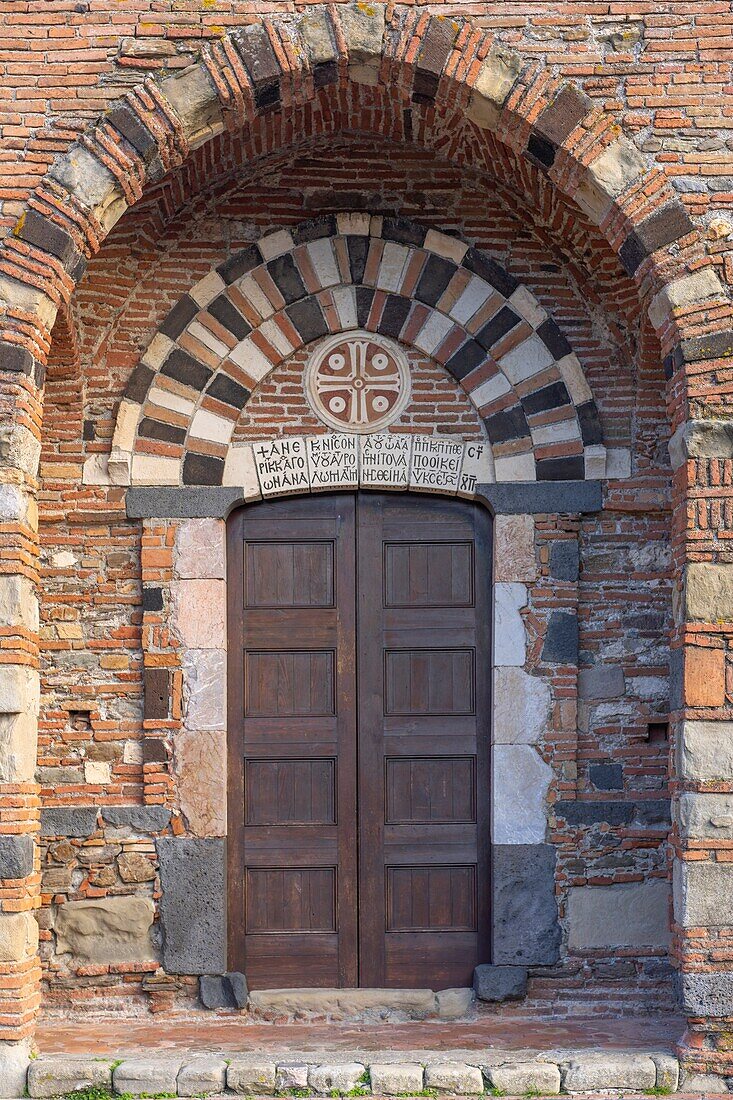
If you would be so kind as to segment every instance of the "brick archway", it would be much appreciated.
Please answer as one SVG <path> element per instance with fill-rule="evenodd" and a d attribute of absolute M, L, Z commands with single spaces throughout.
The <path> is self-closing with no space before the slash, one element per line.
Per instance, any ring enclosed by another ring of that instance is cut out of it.
<path fill-rule="evenodd" d="M 467 394 L 482 419 L 493 450 L 497 481 L 579 480 L 604 477 L 606 454 L 596 404 L 569 340 L 532 294 L 489 256 L 463 242 L 405 219 L 350 213 L 300 224 L 291 231 L 280 231 L 235 254 L 193 286 L 169 311 L 132 373 L 118 412 L 109 470 L 114 484 L 221 484 L 234 425 L 256 385 L 299 348 L 330 333 L 364 329 L 404 342 L 433 357 Z M 175 411 L 165 386 L 175 384 Z"/>
<path fill-rule="evenodd" d="M 621 133 L 613 117 L 551 71 L 506 49 L 469 20 L 439 18 L 406 7 L 349 3 L 296 15 L 271 16 L 230 34 L 204 52 L 199 62 L 172 76 L 144 81 L 93 125 L 48 171 L 28 200 L 25 211 L 0 245 L 0 363 L 2 382 L 4 492 L 2 580 L 8 618 L 3 625 L 4 661 L 0 678 L 0 721 L 7 746 L 0 813 L 4 921 L 13 923 L 13 961 L 4 962 L 0 1038 L 16 1042 L 30 1036 L 39 1001 L 36 944 L 23 923 L 37 902 L 39 880 L 27 837 L 36 831 L 39 805 L 32 767 L 38 688 L 34 599 L 15 600 L 15 591 L 37 580 L 37 540 L 34 498 L 42 417 L 42 387 L 54 320 L 111 228 L 154 182 L 223 130 L 242 130 L 277 108 L 285 115 L 307 107 L 324 88 L 384 86 L 399 99 L 428 111 L 441 103 L 461 112 L 473 127 L 477 144 L 488 131 L 546 173 L 553 184 L 598 226 L 637 285 L 662 345 L 669 381 L 670 420 L 675 431 L 676 561 L 680 573 L 701 544 L 688 535 L 697 501 L 695 457 L 705 493 L 720 484 L 719 471 L 709 464 L 733 458 L 728 431 L 706 419 L 696 423 L 733 347 L 730 304 L 708 264 L 702 239 L 659 168 L 652 168 L 634 144 Z M 723 737 L 718 727 L 730 718 L 725 691 L 725 652 L 731 624 L 710 598 L 687 601 L 672 638 L 680 683 L 675 718 L 688 720 L 690 738 Z M 683 935 L 678 946 L 683 965 L 686 1007 L 697 1015 L 733 1013 L 729 971 L 720 963 L 708 974 Z M 706 890 L 679 860 L 679 923 L 699 928 L 690 892 Z M 705 778 L 688 759 L 682 779 L 694 793 Z M 680 851 L 694 846 L 694 823 L 682 823 Z M 708 568 L 727 570 L 715 547 L 706 549 Z M 717 864 L 709 860 L 705 875 L 712 880 Z"/>

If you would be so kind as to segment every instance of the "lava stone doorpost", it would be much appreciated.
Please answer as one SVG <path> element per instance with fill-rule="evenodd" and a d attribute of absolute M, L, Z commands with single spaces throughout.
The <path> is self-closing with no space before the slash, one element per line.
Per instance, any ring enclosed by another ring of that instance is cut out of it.
<path fill-rule="evenodd" d="M 229 521 L 229 967 L 246 973 L 251 988 L 300 986 L 445 987 L 470 984 L 474 966 L 489 959 L 489 837 L 491 519 L 486 511 L 458 500 L 368 493 L 296 498 L 252 506 L 237 511 Z"/>

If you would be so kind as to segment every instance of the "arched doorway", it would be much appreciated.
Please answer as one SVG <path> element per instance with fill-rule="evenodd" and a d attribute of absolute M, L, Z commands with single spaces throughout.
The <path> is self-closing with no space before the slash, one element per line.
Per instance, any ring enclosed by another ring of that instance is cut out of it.
<path fill-rule="evenodd" d="M 229 824 L 228 837 L 229 967 L 246 973 L 251 988 L 342 986 L 445 988 L 470 984 L 475 965 L 490 960 L 490 849 L 491 517 L 486 510 L 463 501 L 396 494 L 342 493 L 270 502 L 235 511 L 228 523 L 229 635 Z"/>

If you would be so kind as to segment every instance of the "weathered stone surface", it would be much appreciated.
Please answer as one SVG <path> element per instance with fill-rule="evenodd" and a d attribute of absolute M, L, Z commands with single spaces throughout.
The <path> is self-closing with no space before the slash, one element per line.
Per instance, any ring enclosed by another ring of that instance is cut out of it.
<path fill-rule="evenodd" d="M 576 612 L 566 611 L 553 611 L 548 620 L 541 657 L 542 662 L 574 665 L 578 663 L 579 649 L 579 637 L 578 618 Z"/>
<path fill-rule="evenodd" d="M 708 267 L 669 283 L 658 292 L 651 302 L 649 308 L 649 316 L 652 323 L 656 328 L 660 328 L 673 310 L 680 309 L 711 297 L 722 296 L 724 292 L 720 282 L 712 267 Z"/>
<path fill-rule="evenodd" d="M 459 1062 L 438 1062 L 425 1067 L 425 1088 L 433 1088 L 442 1094 L 469 1095 L 482 1093 L 484 1089 L 484 1084 L 482 1072 L 478 1067 Z"/>
<path fill-rule="evenodd" d="M 562 1076 L 562 1084 L 565 1091 L 573 1093 L 612 1089 L 616 1088 L 640 1091 L 654 1088 L 656 1081 L 656 1066 L 648 1055 L 629 1052 L 617 1053 L 610 1050 L 602 1053 L 588 1052 L 577 1053 L 560 1064 Z"/>
<path fill-rule="evenodd" d="M 373 1010 L 387 1010 L 405 1013 L 419 1019 L 434 1013 L 436 1006 L 434 992 L 424 989 L 369 989 L 365 988 L 335 989 L 296 988 L 280 990 L 255 990 L 250 993 L 250 1008 L 261 1013 L 288 1015 L 305 1012 L 320 1015 L 339 1016 L 343 1017 L 356 1015 Z"/>
<path fill-rule="evenodd" d="M 438 1017 L 442 1019 L 460 1019 L 469 1013 L 474 1004 L 474 994 L 471 988 L 442 989 L 436 993 L 436 1005 Z"/>
<path fill-rule="evenodd" d="M 170 821 L 171 814 L 169 810 L 161 806 L 148 806 L 130 805 L 128 806 L 111 806 L 102 808 L 102 816 L 105 822 L 115 827 L 121 828 L 128 827 L 134 834 L 145 835 L 161 831 L 166 828 Z"/>
<path fill-rule="evenodd" d="M 549 685 L 542 677 L 530 675 L 517 666 L 495 667 L 494 674 L 494 744 L 534 745 L 546 731 L 550 715 L 551 693 Z"/>
<path fill-rule="evenodd" d="M 374 1095 L 413 1095 L 422 1091 L 423 1087 L 423 1066 L 415 1063 L 371 1063 L 370 1068 L 371 1088 Z"/>
<path fill-rule="evenodd" d="M 29 1094 L 27 1090 L 27 1074 L 30 1063 L 30 1044 L 27 1039 L 17 1043 L 5 1041 L 0 1042 L 0 1096 L 4 1099 L 24 1097 Z"/>
<path fill-rule="evenodd" d="M 156 876 L 156 870 L 148 857 L 138 852 L 124 852 L 117 858 L 117 865 L 120 876 L 123 882 L 132 883 L 138 883 L 152 881 Z"/>
<path fill-rule="evenodd" d="M 494 746 L 492 780 L 493 794 L 492 817 L 492 837 L 495 845 L 522 845 L 541 844 L 545 839 L 547 823 L 546 816 L 546 796 L 552 777 L 552 770 L 532 745 L 506 745 L 498 744 Z"/>
<path fill-rule="evenodd" d="M 553 814 L 573 826 L 585 826 L 606 823 L 614 825 L 668 825 L 671 819 L 669 799 L 642 799 L 635 801 L 610 799 L 598 800 L 576 800 L 558 800 L 553 805 Z"/>
<path fill-rule="evenodd" d="M 191 832 L 199 837 L 225 836 L 227 829 L 227 794 L 226 749 L 227 736 L 225 732 L 208 730 L 199 732 L 183 730 L 177 734 L 175 746 L 175 770 L 178 777 L 178 788 L 181 810 L 187 821 Z"/>
<path fill-rule="evenodd" d="M 724 1082 L 721 1078 L 713 1074 L 691 1073 L 684 1073 L 680 1082 L 685 1094 L 703 1097 L 723 1095 Z"/>
<path fill-rule="evenodd" d="M 656 1088 L 660 1090 L 668 1090 L 675 1093 L 679 1086 L 680 1068 L 678 1059 L 672 1055 L 665 1052 L 651 1052 L 649 1056 L 656 1066 Z"/>
<path fill-rule="evenodd" d="M 34 858 L 34 838 L 29 834 L 19 835 L 0 835 L 0 879 L 21 879 L 32 873 Z"/>
<path fill-rule="evenodd" d="M 200 978 L 200 993 L 202 1002 L 204 1006 L 211 1009 L 222 1008 L 237 1008 L 241 1009 L 247 1006 L 249 994 L 245 975 L 237 972 L 230 972 L 220 975 L 205 975 Z"/>
<path fill-rule="evenodd" d="M 182 1062 L 182 1057 L 173 1055 L 158 1056 L 125 1058 L 113 1071 L 113 1085 L 116 1093 L 129 1093 L 135 1096 L 145 1095 L 154 1096 L 161 1093 L 175 1095 L 177 1086 L 177 1078 Z"/>
<path fill-rule="evenodd" d="M 347 47 L 349 60 L 349 77 L 353 82 L 376 86 L 378 81 L 383 39 L 385 30 L 385 5 L 378 3 L 367 5 L 356 3 L 347 3 L 338 10 Z"/>
<path fill-rule="evenodd" d="M 227 1087 L 236 1093 L 255 1096 L 274 1093 L 276 1069 L 275 1063 L 260 1059 L 241 1059 L 233 1058 L 229 1064 L 227 1070 Z"/>
<path fill-rule="evenodd" d="M 674 917 L 682 927 L 707 926 L 717 928 L 733 926 L 733 864 L 720 862 L 688 862 L 676 860 L 673 866 Z"/>
<path fill-rule="evenodd" d="M 86 1057 L 54 1056 L 34 1058 L 30 1063 L 27 1076 L 28 1094 L 34 1098 L 55 1097 L 88 1088 L 109 1088 L 112 1076 L 110 1061 Z"/>
<path fill-rule="evenodd" d="M 685 566 L 685 607 L 687 617 L 708 622 L 729 621 L 733 618 L 733 565 L 695 562 Z"/>
<path fill-rule="evenodd" d="M 726 1017 L 733 1015 L 733 972 L 717 970 L 702 973 L 683 971 L 675 971 L 675 982 L 679 1002 L 683 1011 L 690 1015 L 697 1016 Z"/>
<path fill-rule="evenodd" d="M 481 964 L 474 969 L 474 990 L 479 1000 L 492 1003 L 498 1003 L 510 1000 L 522 1000 L 527 994 L 527 968 L 522 966 Z"/>
<path fill-rule="evenodd" d="M 475 82 L 468 113 L 470 118 L 483 128 L 493 128 L 497 123 L 501 108 L 506 100 L 521 70 L 521 60 L 516 53 L 494 45 L 490 50 Z"/>
<path fill-rule="evenodd" d="M 579 573 L 579 548 L 577 539 L 573 538 L 554 541 L 551 545 L 550 552 L 550 570 L 551 576 L 559 580 L 570 582 L 577 582 Z"/>
<path fill-rule="evenodd" d="M 223 579 L 226 575 L 225 548 L 225 524 L 219 519 L 191 519 L 180 524 L 176 535 L 175 548 L 174 569 L 177 576 L 182 579 Z"/>
<path fill-rule="evenodd" d="M 243 446 L 233 445 L 229 447 L 226 458 L 222 482 L 223 486 L 236 486 L 241 487 L 244 501 L 254 501 L 260 499 L 261 495 L 253 453 L 252 446 L 248 444 Z"/>
<path fill-rule="evenodd" d="M 669 885 L 661 880 L 643 883 L 574 887 L 569 890 L 568 905 L 569 945 L 571 949 L 646 946 L 667 946 L 670 940 Z"/>
<path fill-rule="evenodd" d="M 733 838 L 733 795 L 702 792 L 682 792 L 676 805 L 676 818 L 679 823 L 681 835 L 694 839 L 715 838 L 728 840 Z"/>
<path fill-rule="evenodd" d="M 621 194 L 646 168 L 643 156 L 627 138 L 622 136 L 609 145 L 587 168 L 585 177 L 573 198 L 597 225 L 609 209 L 613 198 Z"/>
<path fill-rule="evenodd" d="M 597 665 L 587 669 L 580 669 L 578 679 L 578 698 L 594 700 L 603 700 L 621 698 L 625 692 L 625 680 L 622 668 L 616 665 Z"/>
<path fill-rule="evenodd" d="M 675 471 L 690 458 L 733 458 L 733 421 L 714 420 L 689 420 L 681 424 L 670 439 L 668 446 L 672 467 Z"/>
<path fill-rule="evenodd" d="M 32 711 L 22 713 L 0 714 L 0 782 L 13 783 L 33 782 L 36 765 L 37 733 L 36 714 Z"/>
<path fill-rule="evenodd" d="M 41 810 L 41 836 L 64 836 L 87 837 L 95 832 L 97 825 L 98 807 L 48 807 Z"/>
<path fill-rule="evenodd" d="M 226 1079 L 227 1065 L 226 1061 L 223 1057 L 213 1054 L 202 1054 L 185 1063 L 178 1072 L 177 1081 L 177 1096 L 200 1097 L 210 1094 L 218 1094 L 224 1091 Z"/>
<path fill-rule="evenodd" d="M 128 208 L 122 191 L 114 177 L 91 152 L 76 144 L 70 151 L 56 160 L 49 169 L 49 174 L 74 195 L 76 199 L 93 212 L 107 233 Z"/>
<path fill-rule="evenodd" d="M 346 1062 L 348 1063 L 324 1064 L 310 1067 L 308 1074 L 308 1085 L 316 1093 L 320 1095 L 329 1095 L 333 1090 L 343 1093 L 348 1093 L 363 1084 L 366 1069 L 365 1065 L 357 1062 Z"/>
<path fill-rule="evenodd" d="M 162 889 L 161 914 L 164 937 L 163 958 L 165 969 L 173 974 L 222 974 L 226 968 L 226 929 L 225 906 L 224 845 L 222 840 L 163 837 L 156 840 Z"/>
<path fill-rule="evenodd" d="M 21 624 L 32 630 L 38 630 L 38 601 L 32 585 L 28 578 L 18 575 L 0 576 L 0 627 L 11 627 Z"/>
<path fill-rule="evenodd" d="M 494 585 L 494 662 L 496 666 L 523 666 L 526 656 L 526 639 L 524 625 L 520 611 L 527 603 L 527 590 L 524 584 L 513 582 L 502 582 Z"/>
<path fill-rule="evenodd" d="M 54 924 L 57 940 L 57 954 L 71 953 L 77 961 L 85 963 L 113 963 L 147 961 L 155 958 L 150 938 L 150 931 L 154 914 L 154 905 L 149 899 L 137 897 L 109 897 L 96 900 L 68 901 L 58 908 Z"/>
<path fill-rule="evenodd" d="M 537 574 L 534 543 L 535 527 L 534 518 L 530 515 L 517 515 L 515 516 L 497 516 L 494 525 L 494 576 L 496 581 L 515 582 L 526 582 L 534 580 Z"/>
<path fill-rule="evenodd" d="M 32 669 L 18 665 L 2 665 L 0 669 L 0 714 L 20 714 L 26 712 L 37 713 L 39 702 L 39 682 L 37 673 Z"/>
<path fill-rule="evenodd" d="M 183 655 L 182 662 L 184 677 L 185 721 L 186 728 L 193 731 L 212 730 L 221 730 L 225 728 L 226 692 L 226 651 L 222 649 L 188 649 Z"/>
<path fill-rule="evenodd" d="M 223 580 L 197 579 L 176 581 L 171 587 L 173 598 L 173 624 L 186 648 L 222 650 L 226 648 L 226 585 Z"/>
<path fill-rule="evenodd" d="M 36 952 L 39 938 L 39 928 L 36 920 L 32 913 L 23 912 L 19 913 L 8 913 L 2 912 L 0 916 L 0 963 L 17 962 Z"/>
<path fill-rule="evenodd" d="M 523 1062 L 519 1061 L 497 1066 L 486 1067 L 486 1071 L 491 1087 L 509 1096 L 532 1095 L 556 1095 L 560 1093 L 561 1077 L 558 1066 L 549 1062 Z"/>
<path fill-rule="evenodd" d="M 195 148 L 223 129 L 221 108 L 216 91 L 206 72 L 205 68 L 202 64 L 188 67 L 181 72 L 162 81 L 162 91 L 173 107 L 181 122 L 190 146 Z"/>
<path fill-rule="evenodd" d="M 683 722 L 678 749 L 679 769 L 680 775 L 686 779 L 704 781 L 719 779 L 733 779 L 733 722 L 692 720 Z"/>
<path fill-rule="evenodd" d="M 559 956 L 560 935 L 554 877 L 556 856 L 554 846 L 545 844 L 515 845 L 494 845 L 492 890 L 493 902 L 493 958 L 495 964 L 527 966 L 555 964 Z"/>
<path fill-rule="evenodd" d="M 275 1088 L 278 1093 L 287 1092 L 291 1090 L 297 1090 L 306 1089 L 308 1085 L 308 1064 L 300 1062 L 284 1062 L 277 1065 L 275 1080 Z"/>

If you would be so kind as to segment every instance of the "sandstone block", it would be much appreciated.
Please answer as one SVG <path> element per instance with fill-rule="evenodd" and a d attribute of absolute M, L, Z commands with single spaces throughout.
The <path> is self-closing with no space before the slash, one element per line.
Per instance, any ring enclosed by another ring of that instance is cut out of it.
<path fill-rule="evenodd" d="M 292 1015 L 303 1012 L 329 1016 L 348 1017 L 374 1010 L 378 1012 L 389 1011 L 400 1012 L 419 1019 L 434 1014 L 436 1005 L 434 992 L 426 989 L 369 989 L 365 988 L 339 989 L 292 988 L 281 990 L 257 990 L 250 993 L 250 1007 L 257 1012 L 284 1015 Z"/>
<path fill-rule="evenodd" d="M 437 991 L 436 996 L 436 1003 L 438 1018 L 448 1020 L 459 1019 L 467 1015 L 471 1010 L 474 1004 L 474 991 L 470 988 L 456 988 Z"/>
<path fill-rule="evenodd" d="M 678 751 L 680 775 L 686 779 L 704 781 L 718 779 L 733 779 L 733 722 L 689 720 L 683 723 Z"/>
<path fill-rule="evenodd" d="M 425 1088 L 436 1088 L 440 1094 L 466 1095 L 479 1094 L 484 1091 L 484 1084 L 482 1072 L 478 1067 L 459 1062 L 443 1062 L 425 1066 Z"/>
<path fill-rule="evenodd" d="M 676 815 L 679 823 L 681 835 L 692 838 L 701 839 L 708 838 L 733 839 L 733 795 L 702 792 L 682 792 L 676 806 Z"/>
<path fill-rule="evenodd" d="M 38 629 L 38 601 L 33 586 L 28 578 L 18 575 L 10 575 L 0 576 L 0 627 L 9 627 L 22 625 L 33 631 Z"/>
<path fill-rule="evenodd" d="M 37 736 L 36 715 L 32 711 L 20 713 L 0 714 L 0 782 L 17 783 L 33 781 L 36 764 Z"/>
<path fill-rule="evenodd" d="M 237 1093 L 250 1096 L 267 1095 L 274 1093 L 275 1087 L 276 1068 L 274 1063 L 256 1059 L 248 1060 L 235 1058 L 228 1064 L 226 1079 L 228 1088 Z"/>
<path fill-rule="evenodd" d="M 203 64 L 189 66 L 180 73 L 163 80 L 161 86 L 163 93 L 173 107 L 181 122 L 185 134 L 192 148 L 197 147 L 223 129 L 223 124 L 220 104 L 214 87 L 207 75 Z"/>
<path fill-rule="evenodd" d="M 179 1096 L 196 1097 L 222 1093 L 225 1087 L 227 1067 L 226 1061 L 222 1056 L 205 1054 L 196 1057 L 182 1066 L 177 1077 L 177 1092 Z"/>
<path fill-rule="evenodd" d="M 312 67 L 336 61 L 338 55 L 332 39 L 332 33 L 324 9 L 312 8 L 302 13 L 297 24 L 306 46 Z"/>
<path fill-rule="evenodd" d="M 223 521 L 215 519 L 190 519 L 181 523 L 176 534 L 174 567 L 176 575 L 183 579 L 223 579 L 226 575 L 225 548 L 225 525 Z"/>
<path fill-rule="evenodd" d="M 177 1077 L 181 1067 L 182 1058 L 156 1056 L 127 1058 L 113 1070 L 114 1091 L 119 1094 L 129 1093 L 135 1096 L 147 1095 L 152 1096 L 162 1093 L 176 1095 Z"/>
<path fill-rule="evenodd" d="M 365 1065 L 357 1062 L 326 1064 L 309 1067 L 308 1084 L 313 1091 L 320 1095 L 327 1095 L 334 1091 L 342 1093 L 347 1093 L 362 1085 L 366 1071 Z"/>
<path fill-rule="evenodd" d="M 560 1064 L 564 1091 L 574 1093 L 613 1089 L 624 1089 L 638 1091 L 654 1089 L 656 1081 L 656 1066 L 648 1055 L 627 1052 L 621 1053 L 609 1051 L 603 1053 L 587 1052 L 578 1053 Z"/>
<path fill-rule="evenodd" d="M 676 860 L 673 866 L 673 885 L 675 918 L 682 927 L 707 926 L 713 928 L 733 927 L 733 864 L 717 862 L 688 862 Z"/>
<path fill-rule="evenodd" d="M 706 563 L 691 563 L 685 567 L 685 604 L 687 617 L 708 622 L 729 621 L 733 618 L 733 565 Z"/>
<path fill-rule="evenodd" d="M 574 949 L 639 946 L 667 946 L 670 940 L 669 883 L 660 881 L 635 884 L 620 884 L 597 887 L 574 887 L 569 890 L 568 910 L 569 946 Z"/>
<path fill-rule="evenodd" d="M 55 1056 L 40 1057 L 31 1061 L 28 1070 L 28 1094 L 34 1098 L 55 1097 L 88 1088 L 109 1088 L 112 1076 L 110 1062 L 84 1057 Z"/>
<path fill-rule="evenodd" d="M 0 1042 L 0 1097 L 4 1100 L 22 1097 L 29 1095 L 27 1088 L 27 1075 L 30 1062 L 30 1044 L 28 1040 L 15 1043 L 6 1041 Z"/>
<path fill-rule="evenodd" d="M 0 466 L 17 468 L 27 474 L 35 476 L 37 472 L 41 446 L 40 441 L 23 425 L 6 424 L 0 427 Z M 0 297 L 2 292 L 0 287 Z"/>
<path fill-rule="evenodd" d="M 577 203 L 598 225 L 610 207 L 613 198 L 618 196 L 638 177 L 647 169 L 643 156 L 632 142 L 622 136 L 609 145 L 587 168 L 585 178 L 574 197 Z"/>
<path fill-rule="evenodd" d="M 652 300 L 649 307 L 649 316 L 652 323 L 656 328 L 660 328 L 673 310 L 684 308 L 711 297 L 722 296 L 724 292 L 720 281 L 711 266 L 674 281 L 663 288 Z"/>
<path fill-rule="evenodd" d="M 670 439 L 668 446 L 672 467 L 675 471 L 689 458 L 703 457 L 712 458 L 733 458 L 733 422 L 718 420 L 690 420 L 681 424 Z"/>
<path fill-rule="evenodd" d="M 517 1061 L 498 1066 L 492 1066 L 485 1068 L 491 1087 L 510 1096 L 529 1095 L 556 1095 L 560 1093 L 561 1079 L 560 1070 L 556 1064 L 548 1062 L 539 1062 Z"/>
<path fill-rule="evenodd" d="M 150 939 L 150 931 L 154 914 L 154 903 L 147 898 L 131 897 L 110 897 L 98 900 L 68 901 L 59 908 L 54 925 L 57 938 L 57 954 L 71 953 L 77 961 L 85 963 L 114 963 L 151 960 L 155 958 Z"/>
<path fill-rule="evenodd" d="M 373 1094 L 390 1096 L 407 1095 L 415 1095 L 423 1090 L 423 1066 L 415 1063 L 372 1063 L 370 1067 L 371 1088 Z"/>
<path fill-rule="evenodd" d="M 77 144 L 53 163 L 49 170 L 49 174 L 71 193 L 82 205 L 93 212 L 107 233 L 127 209 L 127 203 L 114 177 L 93 154 Z"/>
<path fill-rule="evenodd" d="M 491 48 L 475 82 L 468 113 L 469 117 L 482 128 L 493 128 L 496 124 L 501 110 L 521 70 L 522 62 L 518 54 L 494 45 Z"/>
<path fill-rule="evenodd" d="M 687 646 L 684 651 L 684 703 L 690 707 L 720 707 L 725 703 L 725 652 L 721 649 L 716 649 L 707 647 Z"/>
<path fill-rule="evenodd" d="M 25 666 L 8 664 L 0 666 L 0 714 L 5 715 L 27 713 L 37 714 L 38 710 L 40 694 L 40 686 L 37 672 Z"/>
<path fill-rule="evenodd" d="M 338 9 L 349 58 L 349 76 L 352 82 L 376 86 L 378 82 L 385 28 L 385 13 L 386 5 L 379 3 L 370 4 L 350 3 L 342 6 Z"/>
<path fill-rule="evenodd" d="M 0 913 L 0 962 L 16 962 L 36 953 L 38 947 L 39 931 L 38 923 L 32 913 Z"/>
<path fill-rule="evenodd" d="M 139 883 L 155 880 L 156 872 L 151 860 L 141 853 L 137 852 L 124 852 L 117 858 L 117 865 L 120 876 L 124 883 Z"/>

